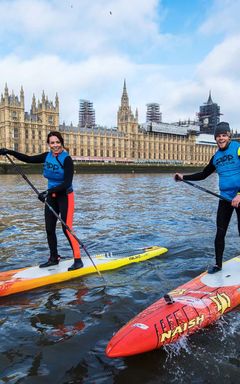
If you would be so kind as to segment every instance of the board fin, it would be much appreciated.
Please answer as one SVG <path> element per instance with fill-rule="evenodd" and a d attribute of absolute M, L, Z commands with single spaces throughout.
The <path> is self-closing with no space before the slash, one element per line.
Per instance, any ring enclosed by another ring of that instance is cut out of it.
<path fill-rule="evenodd" d="M 169 294 L 168 293 L 163 296 L 163 297 L 167 304 L 173 304 L 174 302 L 174 301 L 173 297 Z"/>

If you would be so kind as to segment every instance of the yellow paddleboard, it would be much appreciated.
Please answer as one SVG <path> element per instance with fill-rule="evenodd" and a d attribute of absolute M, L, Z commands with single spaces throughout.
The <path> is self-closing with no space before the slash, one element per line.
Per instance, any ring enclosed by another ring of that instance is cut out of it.
<path fill-rule="evenodd" d="M 0 272 L 0 297 L 22 292 L 34 289 L 40 287 L 65 281 L 89 274 L 97 272 L 91 261 L 88 257 L 83 257 L 82 260 L 84 264 L 83 268 L 72 271 L 68 271 L 68 267 L 72 266 L 73 260 L 71 259 L 62 261 L 57 265 L 46 268 L 39 268 L 39 266 L 31 267 L 8 271 Z M 102 254 L 91 256 L 94 262 L 100 272 L 116 269 L 133 263 L 140 262 L 159 256 L 167 252 L 167 248 L 156 246 L 146 248 L 140 253 L 125 257 L 113 256 L 110 254 Z"/>

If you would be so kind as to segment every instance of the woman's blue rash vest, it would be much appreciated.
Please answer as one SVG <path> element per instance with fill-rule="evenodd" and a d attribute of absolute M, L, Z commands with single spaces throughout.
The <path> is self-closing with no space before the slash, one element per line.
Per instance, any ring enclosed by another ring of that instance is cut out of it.
<path fill-rule="evenodd" d="M 222 196 L 228 200 L 232 200 L 237 194 L 240 190 L 240 143 L 236 142 L 237 141 L 232 141 L 225 150 L 218 150 L 215 154 L 213 159 L 213 163 L 219 176 L 219 189 Z"/>
<path fill-rule="evenodd" d="M 48 189 L 51 189 L 58 186 L 63 183 L 64 179 L 64 168 L 63 166 L 65 158 L 69 156 L 68 152 L 64 150 L 57 157 L 52 154 L 52 152 L 49 152 L 45 160 L 43 170 L 43 176 L 48 179 Z M 67 191 L 71 191 L 72 190 L 72 186 L 69 187 Z"/>

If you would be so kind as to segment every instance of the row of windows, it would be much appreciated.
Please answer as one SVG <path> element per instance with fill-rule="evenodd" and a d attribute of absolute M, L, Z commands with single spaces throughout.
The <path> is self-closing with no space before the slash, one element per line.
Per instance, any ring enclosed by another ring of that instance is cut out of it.
<path fill-rule="evenodd" d="M 189 152 L 191 151 L 191 148 L 186 144 L 183 145 L 179 144 L 175 145 L 167 143 L 159 143 L 154 145 L 147 143 L 144 144 L 146 145 L 140 145 L 140 144 L 136 142 L 131 142 L 133 143 L 128 143 L 128 145 L 124 147 L 119 145 L 119 146 L 110 145 L 104 147 L 100 146 L 98 147 L 93 145 L 88 145 L 85 143 L 79 144 L 78 146 L 74 146 L 74 148 L 81 147 L 79 148 L 94 150 L 104 150 L 107 148 L 111 150 L 121 151 L 128 150 L 142 151 L 147 152 L 145 151 L 156 152 L 160 153 L 163 151 L 176 152 L 177 154 Z M 211 154 L 212 152 L 212 148 L 208 151 L 202 151 L 203 155 L 204 153 Z M 65 142 L 67 147 L 72 148 L 73 146 L 66 142 Z"/>
<path fill-rule="evenodd" d="M 70 152 L 74 156 L 79 156 L 83 157 L 85 156 L 104 157 L 125 158 L 129 157 L 133 158 L 144 159 L 150 158 L 151 159 L 159 159 L 164 160 L 165 158 L 169 159 L 178 160 L 184 161 L 186 157 L 185 153 L 178 153 L 168 152 L 164 151 L 159 154 L 154 152 L 151 153 L 147 152 L 139 152 L 131 151 L 129 152 L 125 151 L 105 150 L 101 150 L 93 149 L 95 150 L 81 148 L 80 151 L 75 148 Z M 209 158 L 207 155 L 203 155 L 199 156 L 194 156 L 195 161 L 199 160 L 201 162 L 208 162 Z"/>
<path fill-rule="evenodd" d="M 27 154 L 30 153 L 28 154 L 42 153 L 43 150 L 41 145 L 36 145 L 30 146 L 27 144 L 26 143 L 25 150 Z M 14 149 L 15 151 L 19 151 L 19 144 L 15 142 L 14 145 Z"/>
<path fill-rule="evenodd" d="M 85 135 L 86 136 L 80 135 L 79 136 L 75 136 L 72 138 L 68 137 L 70 136 L 65 136 L 65 141 L 69 143 L 79 144 L 81 142 L 86 142 L 89 144 L 93 143 L 99 145 L 111 145 L 116 146 L 123 141 L 123 142 L 127 142 L 131 141 L 127 138 L 104 137 L 100 137 Z M 166 140 L 166 136 L 164 136 L 160 138 L 159 136 L 153 140 L 149 140 L 149 137 L 142 138 L 142 137 L 137 136 L 131 139 L 132 142 L 137 142 L 142 145 L 146 143 L 157 145 L 161 143 L 162 142 L 158 139 L 165 140 Z M 168 137 L 168 143 L 174 145 L 178 144 L 182 145 L 186 144 L 186 139 L 184 140 L 177 140 L 175 141 Z"/>
<path fill-rule="evenodd" d="M 130 152 L 132 157 L 138 156 L 138 158 L 144 158 L 148 157 L 161 158 L 165 153 L 173 159 L 185 159 L 186 153 L 190 153 L 189 147 L 185 148 L 185 146 L 182 147 L 178 145 L 174 148 L 171 144 L 163 144 L 161 150 L 159 151 L 155 148 L 142 148 L 142 151 L 136 150 L 122 150 L 117 151 L 111 148 L 106 149 L 98 148 L 91 148 L 86 147 L 78 148 L 74 147 L 70 152 L 72 152 L 74 156 L 80 155 L 81 156 L 87 155 L 88 156 L 105 156 L 109 157 L 110 155 L 114 157 L 128 157 Z M 39 153 L 43 150 L 41 145 L 30 145 L 26 143 L 26 153 Z M 192 155 L 196 158 L 209 160 L 209 153 L 198 153 L 197 151 L 190 155 Z M 18 142 L 14 144 L 18 147 Z M 39 137 L 41 137 L 41 131 L 40 133 Z M 14 137 L 17 138 L 17 136 Z"/>
<path fill-rule="evenodd" d="M 26 129 L 25 132 L 25 139 L 31 139 L 36 140 L 34 139 L 41 140 L 42 138 L 42 132 L 37 130 L 31 129 Z M 13 138 L 15 139 L 19 139 L 19 128 L 14 128 L 13 131 Z"/>

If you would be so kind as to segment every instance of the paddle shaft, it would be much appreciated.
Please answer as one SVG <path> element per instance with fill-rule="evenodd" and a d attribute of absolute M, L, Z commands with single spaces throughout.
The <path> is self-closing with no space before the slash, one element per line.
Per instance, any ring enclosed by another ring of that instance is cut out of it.
<path fill-rule="evenodd" d="M 62 219 L 47 201 L 45 201 L 45 204 L 59 221 L 60 221 L 62 225 L 66 227 L 66 228 L 69 232 L 76 240 L 84 250 L 87 255 L 90 259 L 98 274 L 104 281 L 105 284 L 105 280 L 98 269 L 91 256 L 87 250 L 85 246 L 76 235 L 73 231 Z M 14 161 L 10 158 L 8 154 L 6 154 L 7 159 L 8 159 L 13 166 L 14 166 L 17 171 L 29 185 L 37 195 L 39 195 L 39 191 L 37 189 L 27 177 L 23 172 L 21 168 L 16 165 Z"/>
<path fill-rule="evenodd" d="M 202 191 L 212 195 L 222 200 L 224 200 L 230 202 L 231 202 L 231 200 L 224 197 L 203 187 L 200 186 L 190 181 L 183 179 L 182 180 L 183 182 L 192 186 L 195 188 L 196 188 Z"/>

